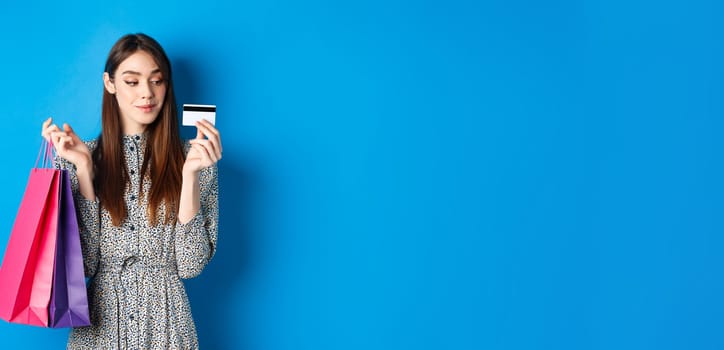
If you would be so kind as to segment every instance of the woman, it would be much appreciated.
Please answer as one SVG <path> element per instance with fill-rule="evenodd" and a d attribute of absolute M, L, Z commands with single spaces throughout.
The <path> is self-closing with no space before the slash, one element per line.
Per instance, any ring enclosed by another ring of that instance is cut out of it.
<path fill-rule="evenodd" d="M 197 123 L 197 137 L 184 145 L 180 139 L 170 62 L 160 45 L 144 33 L 123 36 L 112 48 L 107 59 L 103 76 L 102 129 L 98 139 L 83 143 L 68 124 L 64 124 L 62 130 L 49 119 L 44 122 L 42 135 L 53 144 L 59 157 L 55 165 L 69 170 L 78 212 L 85 271 L 91 279 L 89 289 L 90 327 L 72 329 L 67 349 L 197 349 L 198 342 L 187 296 L 181 279 L 196 277 L 213 256 L 216 248 L 218 225 L 218 192 L 216 163 L 221 157 L 222 150 L 219 132 L 207 121 Z"/>

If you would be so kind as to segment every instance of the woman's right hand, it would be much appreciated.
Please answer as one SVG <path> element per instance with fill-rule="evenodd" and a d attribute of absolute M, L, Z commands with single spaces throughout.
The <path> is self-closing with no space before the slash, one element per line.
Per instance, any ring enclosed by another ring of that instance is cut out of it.
<path fill-rule="evenodd" d="M 53 145 L 58 155 L 72 163 L 79 169 L 92 170 L 92 161 L 91 154 L 87 146 L 80 139 L 68 124 L 63 124 L 63 131 L 56 125 L 52 123 L 52 118 L 48 118 L 43 124 L 41 133 L 44 138 Z"/>

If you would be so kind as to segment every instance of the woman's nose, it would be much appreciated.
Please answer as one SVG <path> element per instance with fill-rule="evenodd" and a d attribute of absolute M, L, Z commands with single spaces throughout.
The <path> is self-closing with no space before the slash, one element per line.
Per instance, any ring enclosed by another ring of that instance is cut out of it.
<path fill-rule="evenodd" d="M 142 93 L 142 98 L 146 98 L 148 99 L 152 98 L 154 94 L 151 86 L 148 82 L 141 85 L 143 85 L 141 93 Z"/>

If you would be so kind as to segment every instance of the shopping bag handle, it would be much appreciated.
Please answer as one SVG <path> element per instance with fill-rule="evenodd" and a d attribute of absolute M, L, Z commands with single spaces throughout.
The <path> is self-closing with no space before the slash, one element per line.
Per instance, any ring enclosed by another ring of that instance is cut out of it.
<path fill-rule="evenodd" d="M 55 157 L 53 145 L 43 137 L 37 159 L 36 158 L 35 168 L 53 168 L 53 161 Z M 42 164 L 40 161 L 42 157 Z M 38 166 L 40 162 L 40 166 Z"/>

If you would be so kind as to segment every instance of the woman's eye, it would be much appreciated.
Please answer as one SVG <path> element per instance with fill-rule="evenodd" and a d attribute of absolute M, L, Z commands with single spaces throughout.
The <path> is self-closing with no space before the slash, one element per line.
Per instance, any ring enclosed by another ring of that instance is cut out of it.
<path fill-rule="evenodd" d="M 151 83 L 157 86 L 161 86 L 164 82 L 162 79 L 160 80 L 152 80 Z"/>
<path fill-rule="evenodd" d="M 136 81 L 125 81 L 126 84 L 130 86 L 135 86 L 139 83 Z"/>

